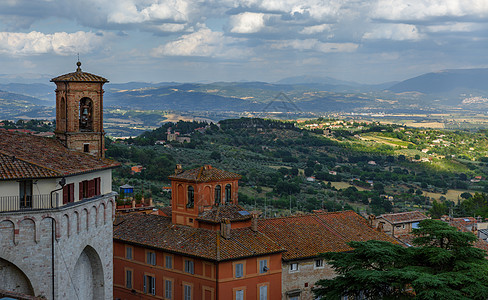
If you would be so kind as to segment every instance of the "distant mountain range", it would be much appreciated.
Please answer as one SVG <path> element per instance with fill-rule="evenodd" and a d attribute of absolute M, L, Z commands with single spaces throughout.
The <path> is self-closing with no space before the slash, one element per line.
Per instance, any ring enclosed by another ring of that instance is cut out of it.
<path fill-rule="evenodd" d="M 426 94 L 442 94 L 457 90 L 476 91 L 488 91 L 488 69 L 484 68 L 485 69 L 464 69 L 446 70 L 424 74 L 398 83 L 393 85 L 388 89 L 396 93 L 414 91 Z"/>
<path fill-rule="evenodd" d="M 488 69 L 460 69 L 458 70 L 447 70 L 425 74 L 400 82 L 391 82 L 373 85 L 341 80 L 330 77 L 300 76 L 285 78 L 274 83 L 260 82 L 179 83 L 175 82 L 147 83 L 143 82 L 109 83 L 105 85 L 105 106 L 126 109 L 194 111 L 262 111 L 273 107 L 274 110 L 285 109 L 319 112 L 336 111 L 353 111 L 378 110 L 383 111 L 390 110 L 426 109 L 443 110 L 451 108 L 477 110 L 488 110 Z M 17 115 L 25 114 L 36 106 L 54 106 L 55 97 L 54 92 L 55 86 L 46 79 L 45 83 L 33 82 L 48 75 L 33 75 L 21 82 L 4 82 L 7 77 L 10 81 L 14 76 L 0 75 L 0 116 L 11 115 L 16 108 L 23 109 Z"/>

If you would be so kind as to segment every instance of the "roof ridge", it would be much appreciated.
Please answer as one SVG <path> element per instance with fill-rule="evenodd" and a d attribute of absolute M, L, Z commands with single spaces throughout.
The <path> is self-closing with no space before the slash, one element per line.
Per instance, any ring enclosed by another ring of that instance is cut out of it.
<path fill-rule="evenodd" d="M 198 174 L 196 180 L 200 180 L 202 174 L 204 170 L 204 166 L 202 166 L 202 168 L 201 166 Z"/>
<path fill-rule="evenodd" d="M 325 215 L 330 214 L 340 214 L 354 212 L 351 210 L 344 210 L 346 211 L 328 212 L 323 212 L 311 213 L 307 213 L 299 215 L 293 215 L 276 217 L 266 218 L 261 219 L 263 220 L 274 220 L 292 218 L 297 218 L 309 216 Z"/>

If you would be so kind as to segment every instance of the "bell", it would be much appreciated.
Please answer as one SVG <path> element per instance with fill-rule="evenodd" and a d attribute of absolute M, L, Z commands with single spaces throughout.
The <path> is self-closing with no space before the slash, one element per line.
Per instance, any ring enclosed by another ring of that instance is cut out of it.
<path fill-rule="evenodd" d="M 83 114 L 86 115 L 88 114 L 88 109 L 86 108 L 83 109 Z"/>

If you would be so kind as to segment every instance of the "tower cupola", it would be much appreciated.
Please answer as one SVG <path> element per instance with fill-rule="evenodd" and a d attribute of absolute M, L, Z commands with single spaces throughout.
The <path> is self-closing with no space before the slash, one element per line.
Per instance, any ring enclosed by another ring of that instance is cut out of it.
<path fill-rule="evenodd" d="M 109 81 L 102 77 L 82 71 L 80 61 L 77 61 L 77 68 L 75 72 L 59 76 L 50 80 L 56 84 L 56 125 L 55 136 L 69 149 L 87 153 L 99 157 L 104 157 L 104 137 L 105 133 L 103 129 L 103 85 Z"/>

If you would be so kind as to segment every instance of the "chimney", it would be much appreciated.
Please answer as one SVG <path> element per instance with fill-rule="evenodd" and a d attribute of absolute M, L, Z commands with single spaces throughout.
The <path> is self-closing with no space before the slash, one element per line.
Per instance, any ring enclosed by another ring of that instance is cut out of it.
<path fill-rule="evenodd" d="M 179 174 L 179 172 L 180 174 L 182 170 L 182 166 L 181 164 L 177 164 L 176 167 L 175 171 L 175 175 Z"/>
<path fill-rule="evenodd" d="M 231 224 L 230 219 L 226 218 L 223 218 L 221 224 L 221 233 L 222 237 L 226 239 L 230 238 L 231 232 Z"/>
<path fill-rule="evenodd" d="M 255 232 L 259 231 L 258 230 L 258 215 L 256 214 L 252 214 L 252 219 L 251 230 Z"/>
<path fill-rule="evenodd" d="M 132 208 L 135 208 L 136 206 L 136 201 L 134 197 L 132 200 Z"/>

